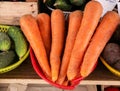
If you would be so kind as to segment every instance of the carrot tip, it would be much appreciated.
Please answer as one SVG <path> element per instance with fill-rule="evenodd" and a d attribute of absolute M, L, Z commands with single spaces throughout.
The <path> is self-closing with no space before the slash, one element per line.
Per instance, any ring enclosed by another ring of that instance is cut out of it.
<path fill-rule="evenodd" d="M 57 79 L 57 77 L 52 77 L 52 81 L 55 82 Z"/>

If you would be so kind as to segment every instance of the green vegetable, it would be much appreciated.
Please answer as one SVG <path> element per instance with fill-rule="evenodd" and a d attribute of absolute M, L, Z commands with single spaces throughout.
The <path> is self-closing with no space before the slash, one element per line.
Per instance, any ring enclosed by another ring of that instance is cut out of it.
<path fill-rule="evenodd" d="M 70 0 L 71 4 L 78 6 L 80 6 L 84 4 L 86 0 Z"/>
<path fill-rule="evenodd" d="M 11 50 L 12 51 L 5 51 L 0 53 L 0 68 L 6 67 L 7 66 L 11 64 L 12 63 L 13 63 L 15 56 L 15 52 Z"/>
<path fill-rule="evenodd" d="M 4 32 L 0 32 L 0 50 L 2 51 L 6 51 L 10 49 L 11 45 L 11 41 L 8 35 Z"/>
<path fill-rule="evenodd" d="M 23 57 L 27 51 L 27 42 L 21 30 L 20 29 L 20 28 L 14 26 L 10 26 L 10 29 L 9 27 L 7 34 L 8 32 L 8 34 L 14 42 L 15 46 L 15 50 L 17 55 L 18 55 L 19 58 Z"/>
<path fill-rule="evenodd" d="M 55 2 L 55 0 L 46 0 L 45 3 L 47 6 L 53 6 L 53 5 Z"/>
<path fill-rule="evenodd" d="M 64 11 L 70 11 L 72 7 L 72 5 L 70 5 L 67 1 L 63 0 L 56 0 L 54 6 L 56 7 L 54 8 L 60 9 Z"/>

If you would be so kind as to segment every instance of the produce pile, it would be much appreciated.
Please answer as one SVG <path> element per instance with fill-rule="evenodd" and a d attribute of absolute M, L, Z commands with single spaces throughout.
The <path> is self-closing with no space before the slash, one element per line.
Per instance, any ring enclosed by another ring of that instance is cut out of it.
<path fill-rule="evenodd" d="M 111 37 L 119 23 L 119 15 L 115 11 L 111 11 L 107 12 L 101 19 L 101 17 L 103 9 L 102 5 L 99 2 L 95 1 L 89 1 L 86 5 L 84 9 L 84 11 L 78 10 L 76 10 L 70 13 L 68 19 L 67 24 L 66 22 L 64 14 L 62 10 L 58 9 L 53 10 L 51 14 L 52 15 L 49 15 L 45 13 L 40 13 L 35 17 L 29 14 L 23 15 L 20 19 L 20 25 L 21 29 L 26 37 L 32 48 L 39 64 L 45 76 L 50 80 L 58 84 L 64 85 L 68 86 L 72 80 L 77 78 L 80 77 L 86 78 L 94 69 L 98 59 L 105 46 Z"/>
<path fill-rule="evenodd" d="M 19 27 L 14 26 L 10 26 L 7 30 L 1 30 L 0 33 L 0 68 L 2 68 L 7 67 L 7 66 L 12 64 L 16 62 L 16 59 L 20 59 L 24 56 L 27 51 L 27 41 L 25 37 L 22 33 Z"/>
<path fill-rule="evenodd" d="M 46 5 L 49 7 L 53 8 L 54 9 L 60 9 L 64 11 L 72 11 L 76 9 L 78 9 L 83 10 L 84 8 L 84 7 L 88 1 L 91 1 L 89 0 L 43 0 L 43 1 L 45 4 Z"/>

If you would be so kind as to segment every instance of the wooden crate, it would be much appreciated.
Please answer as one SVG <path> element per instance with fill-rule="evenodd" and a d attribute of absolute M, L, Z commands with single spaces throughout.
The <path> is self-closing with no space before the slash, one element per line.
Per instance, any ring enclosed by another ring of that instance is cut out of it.
<path fill-rule="evenodd" d="M 0 2 L 0 24 L 15 25 L 19 25 L 19 20 L 22 15 L 29 14 L 33 14 L 31 15 L 36 16 L 38 13 L 38 6 L 37 2 Z"/>

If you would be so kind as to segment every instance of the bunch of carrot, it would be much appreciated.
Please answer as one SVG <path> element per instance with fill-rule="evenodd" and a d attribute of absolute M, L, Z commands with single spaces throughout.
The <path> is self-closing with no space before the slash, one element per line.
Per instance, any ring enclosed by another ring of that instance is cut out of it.
<path fill-rule="evenodd" d="M 70 13 L 68 19 L 68 28 L 66 28 L 65 18 L 64 14 L 61 10 L 57 9 L 52 11 L 51 16 L 45 13 L 40 13 L 36 18 L 31 15 L 25 15 L 20 18 L 20 25 L 23 32 L 31 46 L 34 52 L 39 64 L 43 71 L 46 76 L 54 82 L 61 84 L 68 85 L 68 82 L 76 78 L 77 77 L 82 76 L 83 78 L 88 76 L 92 71 L 99 57 L 107 42 L 108 42 L 115 30 L 115 29 L 119 23 L 119 16 L 116 12 L 112 11 L 107 12 L 101 19 L 101 17 L 103 9 L 100 3 L 96 1 L 89 1 L 86 5 L 84 10 L 84 14 L 81 10 L 76 10 Z M 65 35 L 66 33 L 67 31 L 67 35 Z"/>

